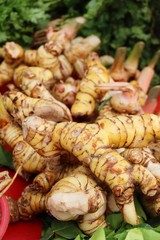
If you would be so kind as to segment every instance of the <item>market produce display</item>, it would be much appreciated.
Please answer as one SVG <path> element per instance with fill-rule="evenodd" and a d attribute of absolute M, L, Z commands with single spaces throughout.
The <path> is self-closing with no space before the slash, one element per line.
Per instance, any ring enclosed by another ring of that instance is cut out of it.
<path fill-rule="evenodd" d="M 113 61 L 106 64 L 106 56 L 100 56 L 97 47 L 101 44 L 101 40 L 95 35 L 84 37 L 77 36 L 78 31 L 85 21 L 83 17 L 77 17 L 62 27 L 57 26 L 55 21 L 55 28 L 50 26 L 46 34 L 46 41 L 35 49 L 26 49 L 14 42 L 7 42 L 1 49 L 1 86 L 8 88 L 0 97 L 0 146 L 11 146 L 15 174 L 12 179 L 7 171 L 1 172 L 0 196 L 4 195 L 15 179 L 18 174 L 26 180 L 30 179 L 33 182 L 26 187 L 17 201 L 8 196 L 8 201 L 10 208 L 10 222 L 25 221 L 29 220 L 41 213 L 46 213 L 52 218 L 63 222 L 70 221 L 75 221 L 82 233 L 77 239 L 82 239 L 99 231 L 104 234 L 103 229 L 110 232 L 110 226 L 105 219 L 110 215 L 119 212 L 124 222 L 131 226 L 136 226 L 141 223 L 141 217 L 136 208 L 136 197 L 141 200 L 141 204 L 149 216 L 159 216 L 159 200 L 160 164 L 159 160 L 160 152 L 160 116 L 152 111 L 148 114 L 144 111 L 148 97 L 148 91 L 155 72 L 154 68 L 159 61 L 160 51 L 158 50 L 148 64 L 142 69 L 138 68 L 144 44 L 141 40 L 135 44 L 131 53 L 127 56 L 125 47 L 117 48 Z M 118 239 L 115 234 L 112 239 Z"/>

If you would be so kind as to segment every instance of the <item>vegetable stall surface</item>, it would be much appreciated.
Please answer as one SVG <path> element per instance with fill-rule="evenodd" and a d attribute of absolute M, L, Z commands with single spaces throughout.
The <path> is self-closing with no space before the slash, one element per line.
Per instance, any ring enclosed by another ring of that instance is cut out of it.
<path fill-rule="evenodd" d="M 7 195 L 7 199 L 10 209 L 10 225 L 14 226 L 21 221 L 28 223 L 37 217 L 45 222 L 41 237 L 43 239 L 126 239 L 135 238 L 144 239 L 152 233 L 155 237 L 159 236 L 159 228 L 153 227 L 147 224 L 147 220 L 159 216 L 160 153 L 159 149 L 160 137 L 160 117 L 154 113 L 146 114 L 143 108 L 148 99 L 148 90 L 155 71 L 150 75 L 142 74 L 144 69 L 139 69 L 139 59 L 144 46 L 144 42 L 139 42 L 134 45 L 133 50 L 126 60 L 126 47 L 117 48 L 114 60 L 109 67 L 104 60 L 96 50 L 102 41 L 96 36 L 90 36 L 86 38 L 76 35 L 79 28 L 79 18 L 75 18 L 62 27 L 55 25 L 53 28 L 49 27 L 46 36 L 46 41 L 35 49 L 25 49 L 21 46 L 13 42 L 7 42 L 2 46 L 1 53 L 2 62 L 0 66 L 2 71 L 1 85 L 9 88 L 5 93 L 0 95 L 0 126 L 1 164 L 6 167 L 11 166 L 16 173 L 12 176 L 5 170 L 1 172 L 3 178 L 0 185 L 0 196 Z M 20 176 L 27 184 L 16 199 L 8 194 L 15 181 Z M 159 62 L 160 51 L 156 51 L 151 61 L 147 66 L 153 68 Z M 12 155 L 12 161 L 7 161 L 11 156 L 2 148 L 7 145 L 11 148 Z M 74 95 L 70 98 L 69 92 L 63 87 L 70 83 L 70 89 L 74 89 Z M 64 94 L 70 102 L 64 101 Z M 55 92 L 55 83 L 59 90 Z M 144 87 L 146 79 L 148 84 Z"/>

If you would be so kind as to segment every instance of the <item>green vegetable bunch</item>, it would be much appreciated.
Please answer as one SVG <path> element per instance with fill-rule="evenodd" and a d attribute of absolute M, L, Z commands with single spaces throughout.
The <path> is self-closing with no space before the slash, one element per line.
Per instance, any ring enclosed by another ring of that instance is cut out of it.
<path fill-rule="evenodd" d="M 160 5 L 160 0 L 119 0 L 118 3 L 114 0 L 45 0 L 39 0 L 35 1 L 29 0 L 0 0 L 0 44 L 2 45 L 7 41 L 14 41 L 20 43 L 22 46 L 27 48 L 31 46 L 32 39 L 34 32 L 44 27 L 51 20 L 61 17 L 70 18 L 78 16 L 83 16 L 87 19 L 86 23 L 79 33 L 80 35 L 85 36 L 92 34 L 99 36 L 102 42 L 100 50 L 100 54 L 108 54 L 114 56 L 116 48 L 127 45 L 129 53 L 135 43 L 141 40 L 145 42 L 145 46 L 141 60 L 141 68 L 147 64 L 153 55 L 160 47 L 160 34 L 159 29 L 160 19 L 159 15 Z M 153 85 L 160 84 L 159 77 L 156 77 Z M 160 74 L 160 63 L 156 68 L 156 72 Z"/>
<path fill-rule="evenodd" d="M 17 42 L 21 44 L 25 47 L 28 47 L 32 40 L 32 36 L 35 31 L 40 28 L 44 27 L 47 23 L 54 16 L 51 16 L 52 9 L 54 9 L 58 6 L 60 6 L 61 2 L 60 0 L 38 0 L 34 1 L 30 0 L 0 0 L 0 43 L 3 44 L 7 41 L 13 41 Z"/>

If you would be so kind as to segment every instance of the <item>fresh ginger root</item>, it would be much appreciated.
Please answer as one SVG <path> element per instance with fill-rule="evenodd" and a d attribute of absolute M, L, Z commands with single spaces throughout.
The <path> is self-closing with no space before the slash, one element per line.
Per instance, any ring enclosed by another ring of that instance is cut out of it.
<path fill-rule="evenodd" d="M 57 117 L 57 121 L 69 120 L 73 120 L 72 119 L 71 113 L 67 106 L 60 101 L 55 99 L 51 93 L 52 86 L 56 84 L 55 83 L 51 77 L 52 75 L 49 74 L 52 73 L 48 70 L 43 69 L 38 67 L 31 67 L 21 66 L 15 70 L 14 77 L 14 81 L 17 87 L 21 89 L 23 93 L 30 97 L 44 99 L 51 101 L 52 101 L 52 104 L 55 109 L 56 113 L 58 112 Z"/>
<path fill-rule="evenodd" d="M 73 39 L 69 48 L 67 48 L 64 50 L 64 54 L 69 61 L 72 65 L 74 67 L 74 71 L 77 73 L 78 77 L 83 78 L 85 75 L 86 67 L 85 60 L 91 52 L 97 48 L 100 44 L 100 40 L 97 36 L 93 35 L 92 35 L 85 38 L 79 37 Z"/>
<path fill-rule="evenodd" d="M 52 21 L 48 24 L 48 27 L 46 36 L 48 41 L 58 39 L 56 40 L 61 42 L 59 43 L 65 44 L 65 40 L 67 43 L 67 39 L 70 40 L 72 40 L 76 35 L 79 29 L 83 26 L 86 21 L 84 17 L 80 16 L 81 17 L 71 18 L 66 20 L 64 19 L 59 19 Z"/>
<path fill-rule="evenodd" d="M 71 78 L 69 78 L 65 80 L 67 81 L 63 82 L 56 83 L 51 91 L 51 94 L 58 100 L 66 105 L 66 106 L 71 107 L 75 101 L 75 97 L 78 90 L 78 81 L 70 77 Z"/>
<path fill-rule="evenodd" d="M 120 47 L 118 48 L 117 48 L 115 56 L 114 61 L 110 69 L 109 68 L 109 73 L 111 77 L 114 81 L 120 81 L 124 82 L 128 81 L 128 74 L 124 67 L 125 58 L 126 54 L 126 47 Z"/>
<path fill-rule="evenodd" d="M 115 56 L 114 61 L 110 69 L 109 68 L 109 73 L 113 80 L 117 82 L 126 82 L 131 79 L 136 79 L 139 74 L 138 66 L 140 57 L 142 53 L 144 46 L 144 42 L 140 41 L 135 44 L 128 57 L 125 60 L 126 54 L 126 47 L 121 47 L 117 48 Z"/>
<path fill-rule="evenodd" d="M 31 173 L 35 173 L 40 172 L 45 168 L 46 164 L 46 159 L 44 158 L 40 155 L 26 142 L 23 139 L 22 129 L 15 123 L 5 109 L 1 98 L 0 101 L 0 113 L 1 111 L 0 120 L 0 139 L 2 139 L 9 146 L 13 149 L 13 162 L 15 170 L 19 172 L 17 173 L 23 177 L 23 178 L 28 179 Z"/>
<path fill-rule="evenodd" d="M 72 66 L 64 55 L 62 54 L 63 48 L 57 41 L 49 41 L 49 42 L 45 44 L 40 46 L 37 50 L 26 50 L 25 53 L 24 61 L 26 65 L 32 66 L 36 66 L 41 67 L 47 69 L 49 69 L 52 73 L 55 80 L 62 80 L 70 76 L 73 70 L 73 68 Z"/>
<path fill-rule="evenodd" d="M 152 152 L 153 156 L 155 157 L 158 162 L 160 162 L 160 142 L 158 139 L 158 141 L 150 143 L 148 147 L 149 147 Z"/>
<path fill-rule="evenodd" d="M 64 108 L 61 107 L 61 104 L 57 104 L 57 101 L 50 100 L 46 99 L 42 99 L 29 97 L 24 94 L 21 92 L 15 89 L 16 90 L 8 91 L 7 96 L 3 96 L 3 99 L 5 107 L 19 124 L 28 116 L 33 115 L 41 116 L 43 118 L 47 118 L 48 120 L 52 120 L 57 122 L 66 121 L 70 121 L 72 116 L 65 114 L 67 112 L 64 112 Z"/>
<path fill-rule="evenodd" d="M 6 84 L 12 80 L 14 71 L 12 67 L 10 67 L 4 60 L 0 65 L 0 86 L 2 86 Z"/>
<path fill-rule="evenodd" d="M 105 84 L 101 84 L 97 86 L 97 91 L 102 91 L 106 93 L 103 97 L 101 101 L 105 101 L 104 100 L 109 98 L 110 96 L 110 100 L 109 102 L 114 111 L 118 113 L 138 114 L 142 114 L 143 113 L 143 109 L 142 108 L 147 100 L 147 96 L 139 85 L 137 81 L 132 81 L 130 82 L 113 82 Z"/>
<path fill-rule="evenodd" d="M 45 69 L 40 67 L 32 67 L 24 65 L 20 65 L 15 69 L 13 78 L 14 82 L 17 87 L 21 86 L 21 88 L 23 84 L 22 81 L 23 79 L 27 79 L 31 81 L 36 80 L 41 84 L 42 84 L 47 88 L 45 89 L 50 90 L 52 88 L 56 81 L 55 80 L 52 73 L 49 69 Z"/>
<path fill-rule="evenodd" d="M 1 86 L 9 82 L 13 79 L 14 70 L 16 66 L 17 66 L 23 61 L 24 55 L 24 51 L 21 47 L 21 46 L 13 42 L 7 42 L 3 47 L 1 53 L 1 54 L 3 58 L 4 59 L 0 65 L 0 86 Z"/>
<path fill-rule="evenodd" d="M 79 37 L 73 39 L 71 43 L 70 48 L 65 49 L 64 53 L 67 58 L 70 62 L 70 63 L 74 64 L 78 59 L 81 60 L 86 58 L 91 51 L 92 51 L 97 47 L 98 47 L 100 43 L 100 39 L 96 36 L 95 35 L 91 35 L 85 38 Z"/>
<path fill-rule="evenodd" d="M 7 197 L 8 202 L 10 210 L 10 222 L 16 222 L 20 220 L 29 220 L 33 218 L 36 214 L 40 213 L 45 212 L 45 203 L 46 193 L 41 192 L 35 189 L 32 189 L 32 185 L 28 185 L 24 190 L 22 193 L 20 198 L 16 201 L 12 198 L 11 197 Z"/>
<path fill-rule="evenodd" d="M 76 37 L 77 32 L 84 23 L 85 21 L 86 20 L 82 17 L 78 17 L 76 18 L 70 19 L 66 24 L 59 28 L 58 29 L 48 25 L 48 29 L 46 31 L 46 35 L 47 41 L 51 43 L 52 42 L 55 46 L 59 46 L 59 53 L 62 52 L 66 59 L 64 62 L 70 61 L 69 62 L 73 68 L 73 72 L 77 74 L 81 79 L 84 75 L 85 70 L 85 66 L 84 59 L 88 56 L 89 52 L 98 47 L 100 43 L 100 39 L 97 36 L 93 35 L 89 36 L 85 38 L 81 37 Z M 41 44 L 46 45 L 46 40 L 45 42 Z M 43 32 L 44 31 L 40 32 L 42 34 Z M 62 79 L 60 80 L 64 80 L 66 79 Z M 59 21 L 55 22 L 58 23 Z M 57 48 L 56 50 L 53 51 L 57 51 Z"/>
<path fill-rule="evenodd" d="M 24 56 L 24 51 L 22 47 L 18 44 L 14 42 L 7 42 L 3 47 L 3 57 L 5 62 L 11 66 L 14 67 L 18 66 L 23 60 Z"/>
<path fill-rule="evenodd" d="M 159 183 L 160 181 L 160 164 L 155 158 L 152 153 L 151 149 L 148 148 L 150 147 L 146 147 L 142 148 L 139 148 L 127 149 L 121 153 L 121 155 L 131 162 L 135 164 L 140 164 L 148 169 L 156 178 Z"/>
<path fill-rule="evenodd" d="M 14 205 L 14 209 L 17 208 L 19 209 L 16 212 L 12 211 L 12 218 L 17 220 L 18 222 L 20 219 L 24 220 L 28 220 L 32 218 L 37 214 L 43 212 L 47 211 L 45 204 L 46 198 L 46 194 L 49 192 L 53 185 L 55 181 L 58 181 L 62 178 L 70 174 L 77 168 L 78 164 L 71 165 L 67 165 L 61 162 L 59 158 L 57 159 L 53 159 L 51 165 L 48 169 L 46 168 L 44 172 L 39 174 L 33 179 L 33 183 L 27 186 L 22 193 L 20 198 L 19 198 L 17 204 L 15 201 Z"/>
<path fill-rule="evenodd" d="M 64 28 L 59 30 L 60 31 L 53 31 L 55 30 L 51 27 L 48 28 L 47 36 L 46 34 L 47 40 L 48 42 L 52 42 L 56 45 L 60 47 L 63 53 L 64 49 L 68 49 L 69 48 L 71 44 L 71 40 L 75 37 L 76 33 L 75 29 L 70 26 L 65 26 Z"/>
<path fill-rule="evenodd" d="M 81 166 L 74 169 L 72 173 L 68 173 L 66 177 L 59 180 L 57 179 L 58 182 L 52 187 L 52 189 L 45 193 L 38 190 L 34 188 L 34 182 L 30 185 L 25 188 L 17 202 L 10 198 L 8 198 L 8 202 L 11 209 L 11 221 L 14 222 L 21 220 L 29 220 L 39 213 L 47 211 L 48 212 L 58 219 L 63 221 L 72 220 L 76 220 L 81 230 L 86 234 L 91 234 L 100 226 L 106 226 L 105 218 L 105 214 L 107 205 L 107 192 L 105 191 L 98 185 L 90 171 L 85 166 Z"/>
<path fill-rule="evenodd" d="M 110 102 L 110 104 L 114 110 L 120 113 L 136 114 L 140 114 L 144 113 L 144 112 L 143 108 L 146 102 L 147 98 L 147 92 L 151 82 L 151 80 L 154 74 L 154 68 L 157 63 L 159 59 L 160 53 L 160 51 L 157 51 L 154 56 L 150 62 L 150 64 L 141 71 L 138 78 L 129 82 L 113 82 L 105 84 L 101 84 L 97 86 L 97 91 L 106 91 L 106 95 L 104 96 L 103 97 L 102 101 L 108 98 L 109 97 L 111 97 Z M 131 72 L 135 69 L 137 68 L 137 58 L 135 63 L 134 61 L 133 62 L 133 67 L 131 63 L 131 66 L 134 68 L 129 70 L 130 62 L 130 61 L 134 60 L 134 58 L 132 60 L 132 52 L 131 55 L 131 59 L 129 56 L 129 58 L 126 62 L 127 69 Z M 139 56 L 139 52 L 137 52 L 137 50 L 143 46 L 143 43 L 141 47 L 141 42 L 139 42 L 140 46 L 136 45 L 135 48 L 137 53 L 135 54 Z M 114 69 L 114 63 L 109 71 L 109 74 L 113 77 L 111 73 L 112 68 Z M 113 78 L 116 81 L 121 81 L 120 75 L 116 78 L 120 80 L 116 80 Z M 121 62 L 119 63 L 117 58 L 117 65 L 122 63 Z M 121 60 L 122 56 L 120 54 L 119 58 Z M 114 71 L 112 72 L 117 74 L 115 69 Z M 134 57 L 134 50 L 133 52 L 133 57 Z M 124 73 L 125 69 L 123 68 Z M 117 52 L 119 52 L 118 50 L 117 48 Z M 115 91 L 117 91 L 117 95 L 116 93 Z M 117 73 L 120 74 L 120 72 Z M 116 63 L 116 58 L 115 61 Z M 122 73 L 123 76 L 123 71 Z"/>
<path fill-rule="evenodd" d="M 105 103 L 98 111 L 98 117 L 97 115 L 96 121 L 98 121 L 105 118 L 110 117 L 115 117 L 120 114 L 114 110 L 113 109 L 110 105 L 109 102 Z"/>
<path fill-rule="evenodd" d="M 13 161 L 15 172 L 27 180 L 33 174 L 37 174 L 34 181 L 35 188 L 44 192 L 48 191 L 56 180 L 66 175 L 69 171 L 73 171 L 73 170 L 78 164 L 74 157 L 74 164 L 71 163 L 69 168 L 66 164 L 64 160 L 64 156 L 61 158 L 62 152 L 61 153 L 60 157 L 51 159 L 45 158 L 40 155 L 23 139 L 22 130 L 12 119 L 4 107 L 3 103 L 1 98 L 0 103 L 1 114 L 0 121 L 0 138 L 8 145 L 14 150 L 12 151 L 13 157 Z M 13 182 L 11 178 L 7 178 L 2 181 L 0 190 L 2 190 L 1 194 L 7 189 L 8 185 Z M 67 156 L 65 152 L 65 158 Z M 66 158 L 71 158 L 70 156 Z"/>
<path fill-rule="evenodd" d="M 40 155 L 47 157 L 51 157 L 56 155 L 63 150 L 68 151 L 78 158 L 78 160 L 84 164 L 88 165 L 92 172 L 99 179 L 107 185 L 114 193 L 117 205 L 120 207 L 126 221 L 132 224 L 137 224 L 138 221 L 134 206 L 133 198 L 134 184 L 139 185 L 144 194 L 151 196 L 156 194 L 158 185 L 155 177 L 145 168 L 139 165 L 133 165 L 120 155 L 114 148 L 130 147 L 128 148 L 137 147 L 143 147 L 153 140 L 160 138 L 159 117 L 152 114 L 145 114 L 140 116 L 119 116 L 100 120 L 93 124 L 70 122 L 72 123 L 56 123 L 47 121 L 38 117 L 27 117 L 23 123 L 23 132 L 24 138 Z M 131 217 L 130 212 L 134 215 Z"/>
<path fill-rule="evenodd" d="M 61 155 L 54 157 L 48 160 L 46 166 L 44 170 L 35 177 L 33 181 L 32 188 L 33 188 L 42 192 L 47 192 L 50 190 L 54 183 L 63 178 L 67 176 L 73 172 L 80 164 L 78 160 L 72 155 L 68 153 L 64 152 L 65 153 L 61 153 Z"/>
<path fill-rule="evenodd" d="M 100 226 L 106 226 L 105 218 L 106 204 L 107 199 L 106 198 L 106 194 L 93 178 L 90 172 L 87 168 L 81 166 L 77 169 L 70 175 L 68 177 L 64 178 L 56 183 L 46 197 L 46 207 L 49 212 L 55 217 L 60 220 L 65 221 L 72 220 L 76 220 L 81 230 L 87 234 L 91 234 Z"/>
<path fill-rule="evenodd" d="M 71 39 L 76 36 L 78 30 L 83 26 L 86 21 L 84 17 L 80 16 L 80 17 L 73 18 L 67 19 L 67 20 L 62 17 L 62 18 L 55 19 L 49 22 L 46 27 L 40 30 L 36 31 L 33 37 L 33 40 L 32 45 L 37 47 L 45 43 L 50 40 L 52 40 L 56 34 L 57 32 L 59 35 L 59 31 L 61 33 L 62 31 L 67 34 L 68 39 Z"/>
<path fill-rule="evenodd" d="M 96 92 L 96 85 L 99 84 L 107 83 L 110 81 L 107 69 L 103 66 L 101 62 L 96 53 L 91 53 L 88 57 L 86 61 L 87 67 L 87 71 L 85 76 L 81 81 L 79 87 L 79 91 L 77 92 L 75 101 L 71 108 L 71 112 L 74 117 L 89 116 L 95 111 L 96 98 L 97 100 L 100 94 Z"/>
<path fill-rule="evenodd" d="M 154 72 L 153 68 L 158 61 L 160 53 L 160 51 L 157 51 L 151 62 L 149 66 L 145 68 L 146 70 L 146 75 L 143 70 L 139 73 L 139 77 L 136 76 L 138 66 L 138 62 L 141 52 L 143 48 L 144 44 L 143 42 L 139 42 L 134 46 L 133 50 L 128 58 L 124 64 L 125 54 L 125 48 L 121 48 L 117 49 L 117 53 L 116 56 L 115 61 L 109 71 L 110 76 L 116 81 L 121 81 L 119 82 L 115 82 L 104 84 L 97 86 L 97 90 L 106 91 L 106 93 L 102 100 L 103 101 L 109 97 L 111 97 L 110 104 L 114 110 L 120 113 L 136 114 L 140 114 L 144 113 L 143 106 L 145 105 L 147 98 L 147 93 L 151 80 L 150 73 Z M 131 81 L 126 83 L 124 81 L 128 81 L 131 77 Z M 125 80 L 125 76 L 129 77 Z M 132 79 L 137 79 L 133 81 Z M 153 78 L 153 74 L 152 75 Z"/>

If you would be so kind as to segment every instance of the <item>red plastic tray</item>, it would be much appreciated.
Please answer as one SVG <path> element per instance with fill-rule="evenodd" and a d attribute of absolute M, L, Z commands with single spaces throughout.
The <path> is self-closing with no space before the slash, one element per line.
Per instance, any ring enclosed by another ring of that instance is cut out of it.
<path fill-rule="evenodd" d="M 8 226 L 10 219 L 10 215 L 9 206 L 7 201 L 6 196 L 2 196 L 0 199 L 0 239 L 2 239 L 8 227 Z"/>
<path fill-rule="evenodd" d="M 40 240 L 41 235 L 42 227 L 43 226 L 41 221 L 38 217 L 33 220 L 29 221 L 23 221 L 15 223 L 10 223 L 5 234 L 2 239 L 3 240 Z M 13 184 L 5 194 L 5 195 L 13 197 L 16 201 L 19 198 L 23 190 L 29 183 L 30 182 L 26 183 L 20 176 L 18 176 Z M 14 175 L 14 171 L 9 171 L 11 177 Z M 6 170 L 5 168 L 1 168 L 0 171 Z"/>

